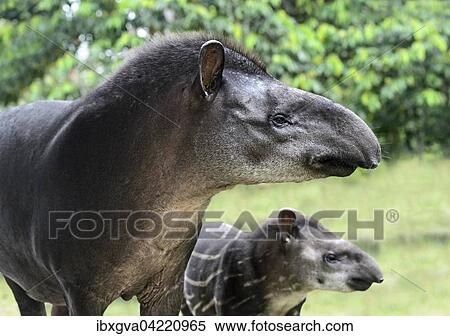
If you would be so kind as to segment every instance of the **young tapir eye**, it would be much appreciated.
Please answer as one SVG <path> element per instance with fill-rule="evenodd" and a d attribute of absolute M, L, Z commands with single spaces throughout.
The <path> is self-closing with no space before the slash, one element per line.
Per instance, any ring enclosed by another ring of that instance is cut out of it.
<path fill-rule="evenodd" d="M 324 255 L 324 261 L 327 263 L 331 263 L 329 264 L 335 263 L 339 261 L 336 255 L 332 253 L 327 253 L 329 254 Z"/>
<path fill-rule="evenodd" d="M 275 114 L 277 115 L 270 116 L 269 120 L 274 126 L 279 128 L 287 126 L 292 124 L 288 118 L 288 117 L 283 114 Z"/>

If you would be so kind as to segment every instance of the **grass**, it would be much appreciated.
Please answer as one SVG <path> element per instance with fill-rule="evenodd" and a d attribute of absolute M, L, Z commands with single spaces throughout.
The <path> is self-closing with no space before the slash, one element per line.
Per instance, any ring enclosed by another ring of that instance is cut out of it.
<path fill-rule="evenodd" d="M 401 218 L 395 223 L 386 223 L 383 241 L 373 241 L 373 232 L 359 232 L 358 243 L 371 253 L 378 261 L 385 275 L 385 282 L 381 285 L 374 285 L 369 291 L 347 294 L 328 292 L 312 292 L 302 310 L 304 315 L 450 315 L 450 159 L 434 159 L 420 160 L 415 157 L 381 165 L 375 172 L 358 171 L 349 178 L 331 178 L 298 184 L 261 185 L 257 186 L 240 186 L 217 195 L 212 201 L 209 210 L 226 210 L 222 218 L 229 223 L 234 223 L 242 210 L 249 210 L 259 220 L 265 218 L 272 210 L 282 207 L 294 207 L 309 215 L 324 209 L 357 209 L 359 219 L 372 219 L 374 209 L 397 209 Z M 18 313 L 11 293 L 2 280 L 0 284 L 0 315 L 14 315 Z M 107 310 L 107 315 L 137 315 L 139 310 L 135 301 L 125 302 L 117 299 Z M 330 230 L 337 231 L 346 230 L 346 216 L 340 219 L 333 219 L 322 221 Z"/>

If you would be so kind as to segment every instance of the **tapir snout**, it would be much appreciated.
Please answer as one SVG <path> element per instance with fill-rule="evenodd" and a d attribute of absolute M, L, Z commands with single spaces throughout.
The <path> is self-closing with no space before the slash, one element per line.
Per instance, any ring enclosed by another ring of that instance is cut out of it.
<path fill-rule="evenodd" d="M 327 175 L 344 176 L 350 175 L 356 168 L 361 167 L 367 169 L 375 169 L 381 161 L 381 149 L 377 137 L 362 119 L 349 109 L 324 97 L 300 90 L 294 89 L 303 106 L 299 115 L 299 121 L 306 132 L 309 136 L 310 150 L 307 154 L 311 167 Z"/>
<path fill-rule="evenodd" d="M 372 257 L 364 253 L 360 261 L 359 266 L 357 272 L 350 277 L 347 282 L 348 285 L 351 289 L 359 291 L 364 291 L 368 289 L 374 283 L 383 283 L 384 279 L 383 275 L 379 267 L 375 261 Z"/>

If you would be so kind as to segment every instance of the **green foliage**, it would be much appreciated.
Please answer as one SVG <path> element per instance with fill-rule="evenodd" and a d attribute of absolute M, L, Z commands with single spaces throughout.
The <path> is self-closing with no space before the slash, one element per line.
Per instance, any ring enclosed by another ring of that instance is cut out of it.
<path fill-rule="evenodd" d="M 268 66 L 270 73 L 293 86 L 325 95 L 350 107 L 373 126 L 388 150 L 403 149 L 418 151 L 428 150 L 450 152 L 450 69 L 449 65 L 450 11 L 449 1 L 432 1 L 310 0 L 271 0 L 249 1 L 225 0 L 119 0 L 114 1 L 56 0 L 7 0 L 0 3 L 0 103 L 4 105 L 40 99 L 73 99 L 91 90 L 102 78 L 76 61 L 51 41 L 56 42 L 102 74 L 109 74 L 122 60 L 127 50 L 140 44 L 157 32 L 196 30 L 217 31 L 230 36 L 261 56 Z M 50 39 L 45 39 L 33 30 L 37 30 Z"/>

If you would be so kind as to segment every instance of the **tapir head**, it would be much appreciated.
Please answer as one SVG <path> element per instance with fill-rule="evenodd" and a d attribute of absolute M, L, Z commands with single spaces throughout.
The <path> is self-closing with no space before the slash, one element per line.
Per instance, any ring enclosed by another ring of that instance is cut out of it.
<path fill-rule="evenodd" d="M 296 210 L 290 209 L 281 209 L 275 220 L 275 226 L 279 228 L 279 241 L 280 246 L 278 259 L 284 263 L 288 269 L 286 271 L 289 275 L 288 279 L 292 282 L 291 286 L 297 286 L 306 292 L 318 289 L 344 292 L 357 291 L 365 291 L 374 283 L 383 283 L 383 275 L 375 260 L 368 254 L 350 242 L 339 238 L 312 218 L 306 218 Z"/>
<path fill-rule="evenodd" d="M 380 146 L 376 137 L 369 127 L 352 111 L 324 97 L 312 93 L 289 87 L 267 74 L 257 60 L 215 40 L 208 40 L 198 51 L 198 76 L 193 84 L 201 119 L 198 124 L 199 130 L 195 138 L 198 155 L 203 162 L 207 162 L 208 168 L 215 177 L 220 176 L 224 184 L 300 181 L 327 176 L 348 176 L 358 167 L 371 169 L 377 167 L 380 161 Z"/>

